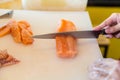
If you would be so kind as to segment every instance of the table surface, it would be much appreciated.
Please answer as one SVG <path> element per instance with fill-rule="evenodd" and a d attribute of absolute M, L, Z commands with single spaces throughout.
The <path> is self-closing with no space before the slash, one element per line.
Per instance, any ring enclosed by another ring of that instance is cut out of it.
<path fill-rule="evenodd" d="M 22 44 L 16 43 L 13 40 L 10 34 L 1 38 L 0 39 L 0 49 L 2 50 L 7 49 L 9 53 L 21 61 L 20 63 L 15 65 L 2 68 L 1 67 L 0 74 L 0 80 L 89 80 L 88 77 L 88 66 L 89 66 L 96 60 L 100 58 L 102 58 L 100 50 L 97 43 L 96 39 L 78 39 L 78 54 L 75 58 L 71 59 L 62 59 L 57 57 L 56 52 L 55 40 L 41 40 L 35 39 L 34 44 L 26 46 Z M 18 21 L 21 20 L 25 20 L 29 22 L 33 31 L 34 35 L 39 34 L 45 33 L 56 32 L 58 26 L 61 19 L 64 19 L 72 21 L 76 26 L 78 30 L 90 30 L 92 29 L 91 25 L 92 26 L 90 21 L 88 12 L 60 12 L 36 11 L 19 10 L 15 10 L 13 16 L 14 19 Z M 0 10 L 0 12 L 3 12 L 3 10 Z"/>

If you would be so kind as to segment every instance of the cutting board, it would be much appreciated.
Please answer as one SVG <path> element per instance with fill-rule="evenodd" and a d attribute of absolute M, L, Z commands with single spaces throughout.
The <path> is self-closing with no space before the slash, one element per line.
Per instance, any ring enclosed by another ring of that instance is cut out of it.
<path fill-rule="evenodd" d="M 56 54 L 56 49 L 55 40 L 53 39 L 48 40 L 40 39 L 35 39 L 34 43 L 31 45 L 24 45 L 19 43 L 15 43 L 12 38 L 11 35 L 8 35 L 1 38 L 0 39 L 0 50 L 8 49 L 7 50 L 8 52 L 16 58 L 20 60 L 21 62 L 15 65 L 5 67 L 0 69 L 0 80 L 89 80 L 88 77 L 88 66 L 92 64 L 95 60 L 100 58 L 102 57 L 96 39 L 78 39 L 78 54 L 75 58 L 69 59 L 63 59 L 59 58 Z M 14 19 L 18 21 L 21 20 L 25 20 L 29 22 L 33 31 L 34 35 L 41 34 L 45 33 L 56 32 L 56 31 L 61 20 L 62 19 L 64 19 L 72 21 L 76 26 L 78 30 L 91 30 L 92 28 L 91 22 L 90 21 L 88 12 L 57 12 L 33 11 L 15 10 L 13 17 Z"/>

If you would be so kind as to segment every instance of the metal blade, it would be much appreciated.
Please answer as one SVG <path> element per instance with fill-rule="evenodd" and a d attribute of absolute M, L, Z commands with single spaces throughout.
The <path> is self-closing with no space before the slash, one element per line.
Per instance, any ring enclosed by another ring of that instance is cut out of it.
<path fill-rule="evenodd" d="M 11 18 L 13 14 L 13 10 L 8 11 L 7 13 L 0 15 L 0 19 L 9 18 Z"/>
<path fill-rule="evenodd" d="M 72 36 L 76 38 L 98 38 L 99 34 L 103 31 L 70 31 L 72 32 L 67 32 L 53 33 L 45 34 L 37 35 L 33 36 L 33 38 L 46 39 L 55 39 L 56 36 L 69 36 L 67 35 Z"/>

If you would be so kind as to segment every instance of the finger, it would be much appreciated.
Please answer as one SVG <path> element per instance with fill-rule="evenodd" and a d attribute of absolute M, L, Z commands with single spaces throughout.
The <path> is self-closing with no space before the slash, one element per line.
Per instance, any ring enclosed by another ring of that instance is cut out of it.
<path fill-rule="evenodd" d="M 116 38 L 120 38 L 120 33 L 116 34 L 118 35 L 115 35 Z"/>
<path fill-rule="evenodd" d="M 114 33 L 120 31 L 120 23 L 114 26 L 109 27 L 104 31 L 107 33 Z"/>
<path fill-rule="evenodd" d="M 117 13 L 113 13 L 111 16 L 104 21 L 99 25 L 94 28 L 94 30 L 100 30 L 107 26 L 110 26 L 116 23 L 117 23 Z"/>
<path fill-rule="evenodd" d="M 110 26 L 106 26 L 102 28 L 98 26 L 97 26 L 92 29 L 95 31 L 97 31 L 108 28 Z"/>
<path fill-rule="evenodd" d="M 113 35 L 109 34 L 104 36 L 107 38 L 113 38 Z"/>

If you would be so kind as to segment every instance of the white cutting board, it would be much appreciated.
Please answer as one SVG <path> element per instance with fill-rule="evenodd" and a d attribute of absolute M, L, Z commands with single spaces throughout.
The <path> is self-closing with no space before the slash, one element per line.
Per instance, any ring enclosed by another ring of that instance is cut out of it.
<path fill-rule="evenodd" d="M 47 40 L 35 39 L 34 44 L 26 46 L 22 44 L 15 43 L 12 38 L 11 35 L 7 35 L 7 36 L 0 38 L 0 49 L 2 50 L 7 49 L 9 53 L 21 61 L 19 64 L 14 65 L 6 67 L 0 69 L 0 80 L 89 80 L 88 77 L 88 66 L 96 60 L 96 59 L 101 58 L 101 54 L 96 39 L 79 39 L 78 42 L 78 48 L 79 52 L 77 56 L 75 58 L 71 59 L 62 59 L 57 57 L 56 53 L 56 49 L 55 40 Z M 13 18 L 17 20 L 27 20 L 31 25 L 32 31 L 33 29 L 34 34 L 39 34 L 43 33 L 56 32 L 56 31 L 61 20 L 62 19 L 64 19 L 72 21 L 77 26 L 78 30 L 87 30 L 92 29 L 91 24 L 89 17 L 88 12 L 51 12 L 31 11 L 24 11 L 16 10 L 14 13 Z"/>

